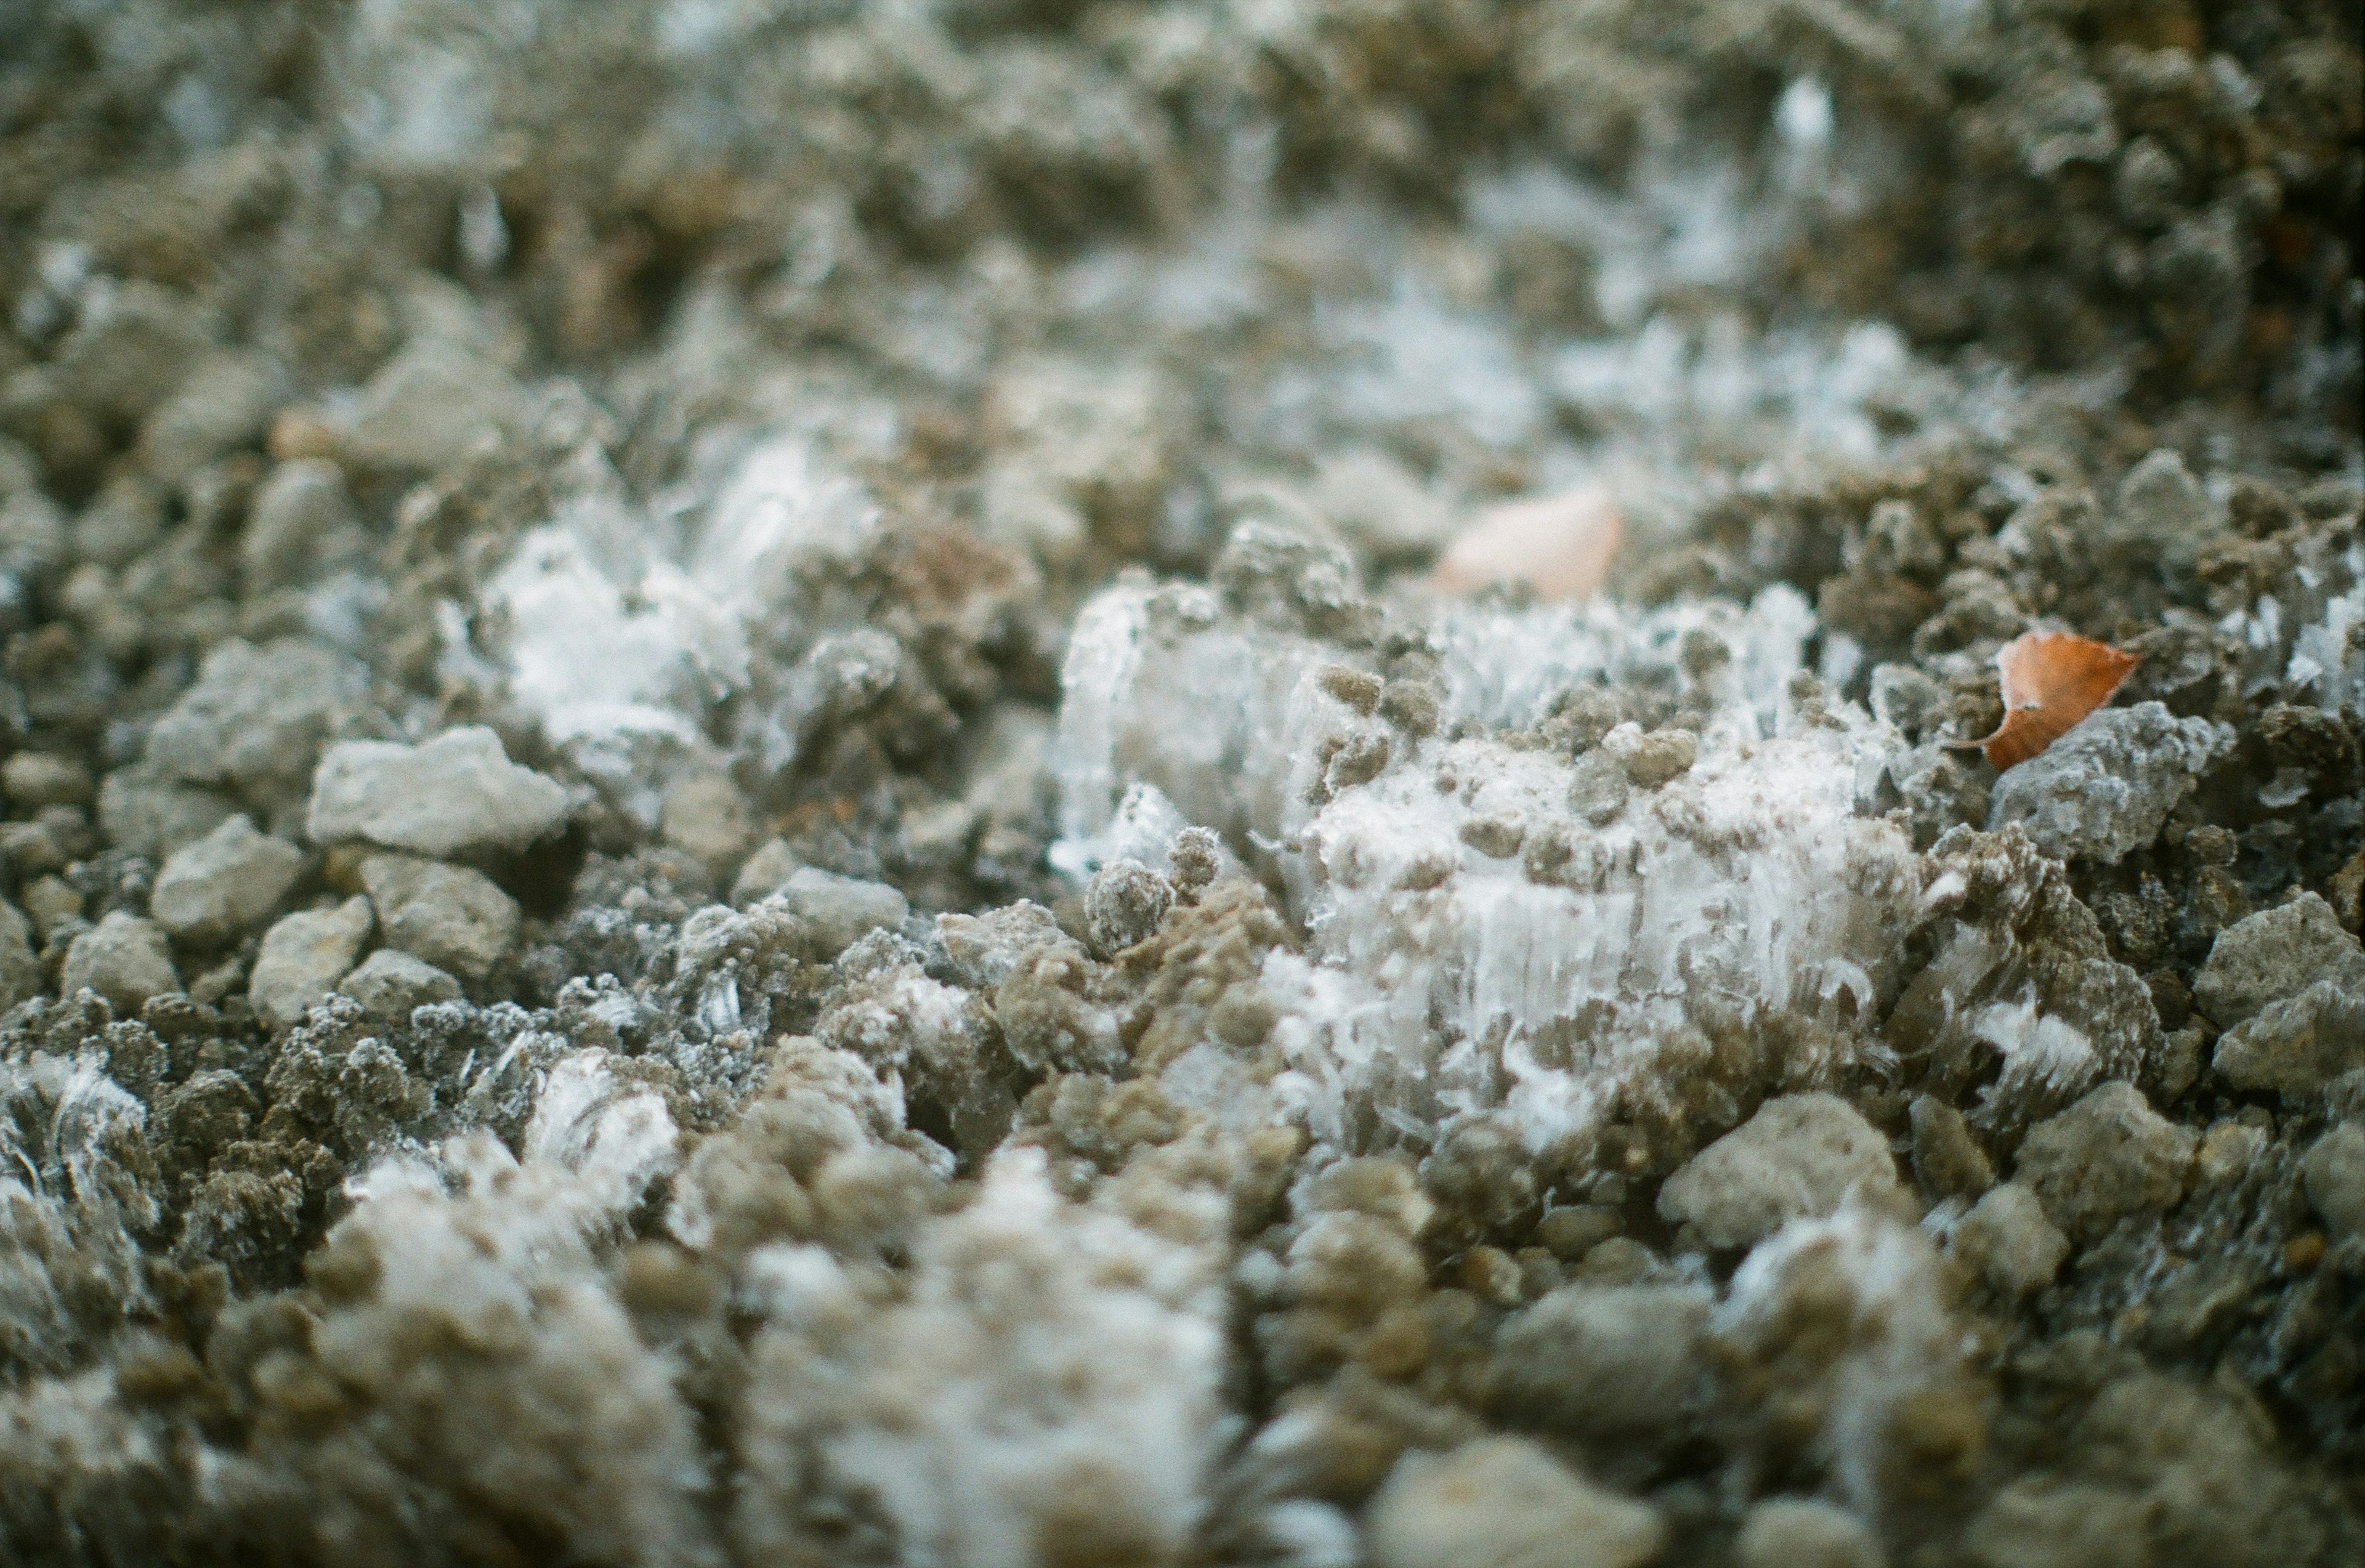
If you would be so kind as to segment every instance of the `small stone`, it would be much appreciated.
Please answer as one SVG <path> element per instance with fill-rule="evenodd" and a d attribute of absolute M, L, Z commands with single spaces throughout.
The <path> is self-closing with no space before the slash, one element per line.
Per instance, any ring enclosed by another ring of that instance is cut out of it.
<path fill-rule="evenodd" d="M 344 451 L 367 467 L 431 470 L 464 454 L 480 440 L 515 427 L 524 415 L 524 391 L 509 373 L 445 339 L 429 337 L 413 343 L 379 370 L 364 388 L 358 408 L 341 444 Z"/>
<path fill-rule="evenodd" d="M 1577 760 L 1572 769 L 1568 801 L 1571 809 L 1586 822 L 1596 827 L 1606 826 L 1616 820 L 1626 805 L 1632 788 L 1622 767 L 1604 749 L 1590 751 Z"/>
<path fill-rule="evenodd" d="M 1526 834 L 1525 820 L 1516 812 L 1497 812 L 1476 815 L 1465 820 L 1460 826 L 1459 836 L 1463 843 L 1489 858 L 1508 859 L 1519 854 Z"/>
<path fill-rule="evenodd" d="M 1980 1275 L 1997 1294 L 2014 1301 L 2051 1283 L 2069 1251 L 2069 1240 L 2046 1216 L 2035 1193 L 2017 1182 L 1996 1185 L 1985 1194 L 1952 1232 L 1954 1254 Z"/>
<path fill-rule="evenodd" d="M 1585 1204 L 1549 1210 L 1537 1223 L 1536 1241 L 1564 1261 L 1579 1261 L 1593 1247 L 1620 1233 L 1623 1222 L 1616 1208 L 1604 1204 Z"/>
<path fill-rule="evenodd" d="M 2227 1185 L 2240 1180 L 2264 1154 L 2270 1141 L 2267 1129 L 2245 1120 L 2228 1119 L 2214 1123 L 2202 1136 L 2198 1146 L 2194 1172 L 2195 1186 L 2202 1189 Z"/>
<path fill-rule="evenodd" d="M 1375 448 L 1357 447 L 1327 459 L 1319 466 L 1307 498 L 1313 509 L 1376 564 L 1390 565 L 1423 561 L 1436 554 L 1453 536 L 1455 521 L 1451 510 L 1396 459 Z"/>
<path fill-rule="evenodd" d="M 333 745 L 319 761 L 308 815 L 308 832 L 320 845 L 356 840 L 432 858 L 468 857 L 519 851 L 558 828 L 570 813 L 566 789 L 545 776 L 509 761 L 498 734 L 484 726 L 464 726 L 416 746 L 387 742 L 353 741 Z"/>
<path fill-rule="evenodd" d="M 217 827 L 234 812 L 234 804 L 213 791 L 175 781 L 144 763 L 107 774 L 100 788 L 96 810 L 100 833 L 109 845 L 156 862 Z"/>
<path fill-rule="evenodd" d="M 831 959 L 864 935 L 877 928 L 899 929 L 908 913 L 908 903 L 898 890 L 883 884 L 840 876 L 806 866 L 791 873 L 778 893 L 791 912 L 806 924 L 817 950 Z"/>
<path fill-rule="evenodd" d="M 0 789 L 13 806 L 28 812 L 52 805 L 85 805 L 92 799 L 92 782 L 88 771 L 75 759 L 52 753 L 19 750 L 0 765 Z"/>
<path fill-rule="evenodd" d="M 103 998 L 119 1017 L 136 1017 L 150 998 L 179 991 L 182 988 L 163 931 L 153 922 L 118 909 L 73 939 L 64 958 L 60 980 L 61 995 L 70 998 L 86 988 Z"/>
<path fill-rule="evenodd" d="M 42 979 L 41 967 L 33 941 L 34 929 L 27 916 L 13 904 L 0 899 L 0 1014 L 39 993 Z"/>
<path fill-rule="evenodd" d="M 33 921 L 39 945 L 47 943 L 51 933 L 68 920 L 79 921 L 84 916 L 85 901 L 82 892 L 53 873 L 37 878 L 23 888 L 19 896 L 25 911 Z"/>
<path fill-rule="evenodd" d="M 240 547 L 241 567 L 249 591 L 302 585 L 332 565 L 359 556 L 368 546 L 342 469 L 336 464 L 319 458 L 304 458 L 278 464 L 263 481 L 252 501 Z"/>
<path fill-rule="evenodd" d="M 251 803 L 267 808 L 298 800 L 324 743 L 364 708 L 369 678 L 363 665 L 306 638 L 283 638 L 257 646 L 232 638 L 207 653 L 196 681 L 151 729 L 145 759 L 164 778 L 234 790 Z"/>
<path fill-rule="evenodd" d="M 2212 1057 L 2212 1070 L 2234 1088 L 2247 1092 L 2273 1091 L 2289 1101 L 2311 1096 L 2345 1072 L 2365 1066 L 2365 989 L 2352 989 L 2332 980 L 2322 980 L 2290 998 L 2270 1003 L 2219 1037 Z"/>
<path fill-rule="evenodd" d="M 775 837 L 765 841 L 748 857 L 731 887 L 731 903 L 744 907 L 779 891 L 803 864 L 784 840 Z"/>
<path fill-rule="evenodd" d="M 2177 719 L 2158 701 L 2106 710 L 2090 715 L 2037 756 L 2005 771 L 1993 788 L 1988 821 L 1991 832 L 2016 822 L 2042 854 L 2112 865 L 2156 840 L 2170 812 L 2197 788 L 2198 776 L 2233 745 L 2232 730 L 2202 718 Z"/>
<path fill-rule="evenodd" d="M 2336 1243 L 2365 1236 L 2365 1126 L 2347 1121 L 2318 1139 L 2301 1163 L 2304 1185 L 2310 1202 Z"/>
<path fill-rule="evenodd" d="M 369 900 L 355 895 L 333 909 L 297 912 L 280 918 L 264 935 L 250 977 L 249 996 L 256 1016 L 275 1032 L 293 1027 L 352 970 L 375 922 Z"/>
<path fill-rule="evenodd" d="M 1844 1100 L 1829 1093 L 1810 1092 L 1768 1100 L 1744 1126 L 1717 1140 L 1668 1179 L 1659 1193 L 1658 1212 L 1672 1223 L 1692 1223 L 1710 1248 L 1724 1249 L 1754 1245 L 1792 1219 L 1828 1217 L 1853 1193 L 1884 1199 L 1896 1189 L 1896 1170 L 1886 1137 Z"/>
<path fill-rule="evenodd" d="M 2357 938 L 2342 928 L 2333 908 L 2316 893 L 2307 892 L 2283 904 L 2251 914 L 2219 933 L 2192 988 L 2198 1010 L 2223 1029 L 2231 1029 L 2274 1002 L 2292 997 L 2319 980 L 2335 981 L 2352 992 L 2365 993 L 2365 954 Z"/>
<path fill-rule="evenodd" d="M 296 846 L 258 832 L 245 815 L 230 816 L 208 834 L 176 850 L 162 868 L 151 896 L 151 914 L 173 937 L 216 942 L 263 921 L 293 889 L 302 871 L 305 856 Z"/>
<path fill-rule="evenodd" d="M 1173 887 L 1164 876 L 1132 858 L 1118 858 L 1098 868 L 1088 882 L 1083 898 L 1086 925 L 1094 946 L 1106 957 L 1143 941 L 1155 932 L 1174 902 Z"/>
<path fill-rule="evenodd" d="M 479 871 L 406 856 L 375 855 L 362 862 L 361 881 L 376 911 L 383 941 L 429 963 L 471 979 L 483 978 L 517 942 L 522 914 L 516 902 Z"/>
<path fill-rule="evenodd" d="M 183 381 L 178 390 L 149 417 L 140 434 L 138 455 L 149 474 L 170 484 L 181 484 L 207 464 L 236 448 L 259 442 L 286 391 L 285 377 L 270 360 L 252 353 L 223 353 L 207 356 Z"/>
<path fill-rule="evenodd" d="M 1563 1465 L 1541 1446 L 1523 1439 L 1497 1437 L 1476 1439 L 1447 1453 L 1415 1450 L 1398 1460 L 1366 1515 L 1366 1544 L 1374 1568 L 1637 1568 L 1657 1557 L 1665 1543 L 1665 1528 L 1652 1508 L 1599 1489 Z"/>
<path fill-rule="evenodd" d="M 1497 1339 L 1496 1364 L 1504 1409 L 1521 1423 L 1590 1436 L 1670 1434 L 1700 1402 L 1705 1372 L 1699 1353 L 1713 1297 L 1706 1290 L 1685 1285 L 1603 1285 L 1580 1282 L 1553 1291 L 1506 1321 Z"/>
<path fill-rule="evenodd" d="M 404 951 L 389 947 L 378 950 L 343 978 L 335 990 L 357 1002 L 373 1022 L 387 1027 L 407 1024 L 416 1007 L 460 999 L 463 988 L 452 975 Z"/>
<path fill-rule="evenodd" d="M 2163 447 L 2149 454 L 2126 473 L 2117 490 L 2113 520 L 2103 533 L 2123 554 L 2165 575 L 2180 576 L 2193 570 L 2202 545 L 2224 525 L 2216 509 L 2177 452 Z M 2158 154 L 2156 142 L 2144 144 Z"/>
<path fill-rule="evenodd" d="M 1882 1568 L 1885 1559 L 1877 1537 L 1864 1522 L 1840 1506 L 1816 1499 L 1772 1496 L 1751 1506 L 1735 1542 L 1735 1568 Z"/>
<path fill-rule="evenodd" d="M 1603 739 L 1600 749 L 1619 764 L 1631 783 L 1641 790 L 1656 790 L 1689 771 L 1697 758 L 1698 738 L 1691 732 L 1676 728 L 1664 728 L 1644 733 L 1631 722 L 1617 725 Z"/>
<path fill-rule="evenodd" d="M 2034 1191 L 2050 1218 L 2077 1241 L 2094 1240 L 2124 1215 L 2164 1210 L 2180 1199 L 2192 1167 L 2196 1140 L 2193 1134 L 2158 1115 L 2132 1084 L 2113 1081 L 2098 1088 L 2064 1112 L 2038 1125 L 2028 1135 L 2019 1152 L 2015 1179 Z"/>
<path fill-rule="evenodd" d="M 659 834 L 666 844 L 683 852 L 720 877 L 740 862 L 755 832 L 752 813 L 745 799 L 730 779 L 720 775 L 700 774 L 678 779 L 666 790 L 660 810 Z"/>
<path fill-rule="evenodd" d="M 1994 1185 L 1994 1170 L 1959 1112 L 1941 1100 L 1924 1094 L 1912 1101 L 1909 1112 L 1912 1140 L 1912 1159 L 1916 1175 L 1926 1192 L 1937 1198 L 1958 1196 L 1976 1198 Z"/>
<path fill-rule="evenodd" d="M 2150 1568 L 2152 1527 L 2144 1500 L 2116 1489 L 2027 1475 L 2007 1484 L 1971 1522 L 1962 1540 L 1962 1560 L 1973 1568 Z"/>

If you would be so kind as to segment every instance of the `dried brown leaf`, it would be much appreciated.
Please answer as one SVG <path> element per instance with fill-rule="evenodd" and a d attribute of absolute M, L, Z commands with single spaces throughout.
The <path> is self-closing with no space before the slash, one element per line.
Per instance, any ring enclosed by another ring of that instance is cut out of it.
<path fill-rule="evenodd" d="M 2071 633 L 2031 632 L 2005 645 L 1997 655 L 2005 715 L 1996 732 L 1979 741 L 1954 743 L 1962 748 L 1979 747 L 1999 772 L 2036 756 L 2059 737 L 2109 700 L 2141 660 L 2108 644 Z"/>

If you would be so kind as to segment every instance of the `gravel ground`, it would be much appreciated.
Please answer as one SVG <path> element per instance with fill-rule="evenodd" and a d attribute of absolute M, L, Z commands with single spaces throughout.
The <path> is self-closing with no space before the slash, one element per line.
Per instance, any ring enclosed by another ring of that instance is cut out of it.
<path fill-rule="evenodd" d="M 45 1564 L 837 1564 L 900 1568 L 2261 1568 L 2365 1561 L 2365 444 L 2360 444 L 2365 25 L 2332 0 L 0 0 L 0 1560 Z M 2008 771 L 1964 746 L 2004 720 L 1996 655 L 2027 632 L 2079 633 L 2140 659 L 2110 704 Z"/>

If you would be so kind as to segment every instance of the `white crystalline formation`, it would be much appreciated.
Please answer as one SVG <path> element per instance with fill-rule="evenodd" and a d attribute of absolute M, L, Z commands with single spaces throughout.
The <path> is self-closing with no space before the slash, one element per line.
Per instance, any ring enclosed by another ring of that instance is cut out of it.
<path fill-rule="evenodd" d="M 1053 758 L 1063 784 L 1061 857 L 1072 868 L 1141 850 L 1147 825 L 1197 821 L 1252 847 L 1313 937 L 1306 954 L 1274 954 L 1264 975 L 1290 1070 L 1272 1085 L 1279 1107 L 1327 1144 L 1353 1145 L 1371 1116 L 1425 1140 L 1459 1117 L 1500 1111 L 1532 1152 L 1591 1134 L 1620 1086 L 1653 1074 L 1662 1041 L 1687 1022 L 1687 996 L 1712 991 L 1741 1013 L 1792 1007 L 1841 1025 L 1873 1007 L 1922 892 L 1917 859 L 1900 827 L 1859 812 L 1859 789 L 1899 742 L 1886 725 L 1802 713 L 1788 695 L 1813 617 L 1795 593 L 1777 586 L 1750 606 L 1449 610 L 1427 632 L 1438 711 L 1432 734 L 1404 722 L 1366 648 L 1227 606 L 1215 591 L 1132 581 L 1086 608 L 1069 654 L 1066 704 Z M 1628 723 L 1577 757 L 1532 739 L 1560 692 L 1614 682 L 1682 688 L 1689 733 L 1643 736 Z"/>

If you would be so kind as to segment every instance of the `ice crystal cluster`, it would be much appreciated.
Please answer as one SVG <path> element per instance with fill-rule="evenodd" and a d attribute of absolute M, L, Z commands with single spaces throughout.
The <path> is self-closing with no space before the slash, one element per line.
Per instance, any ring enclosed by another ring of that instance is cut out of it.
<path fill-rule="evenodd" d="M 2359 424 L 2361 48 L 2352 6 L 2253 0 L 0 0 L 0 1562 L 88 1567 L 574 1563 L 611 1568 L 2329 1568 L 2365 1558 L 2365 452 Z M 2005 772 L 1970 745 L 2004 719 L 1996 655 L 2030 632 L 2076 633 L 2137 659 L 2113 701 Z"/>

